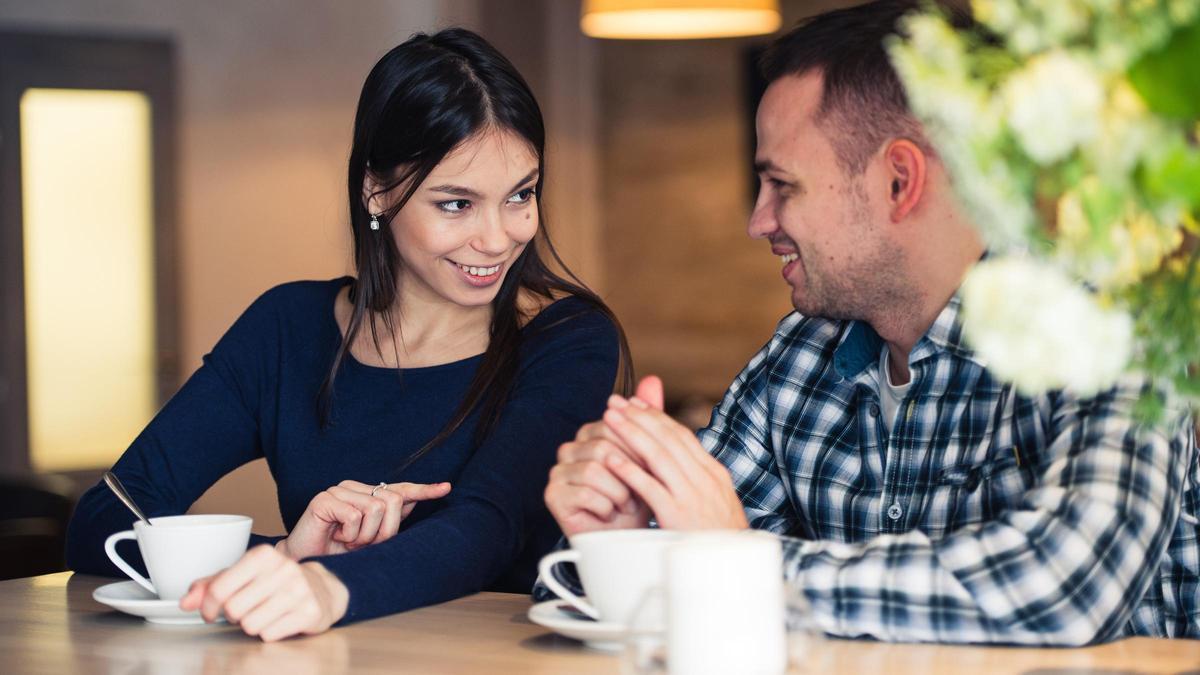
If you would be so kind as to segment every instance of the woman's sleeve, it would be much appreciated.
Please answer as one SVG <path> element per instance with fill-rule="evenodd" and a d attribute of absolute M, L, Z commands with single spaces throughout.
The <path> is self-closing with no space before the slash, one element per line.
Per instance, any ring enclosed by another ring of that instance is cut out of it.
<path fill-rule="evenodd" d="M 148 517 L 183 514 L 219 477 L 262 455 L 257 418 L 263 395 L 271 389 L 264 386 L 279 349 L 276 297 L 272 290 L 255 302 L 226 333 L 187 382 L 153 418 L 111 469 Z M 101 481 L 87 491 L 78 503 L 68 529 L 66 548 L 67 567 L 77 572 L 113 576 L 123 576 L 105 555 L 103 543 L 110 534 L 130 528 L 136 519 Z M 135 546 L 122 545 L 122 557 L 141 570 L 145 569 Z M 268 540 L 263 537 L 252 537 L 252 544 Z"/>
<path fill-rule="evenodd" d="M 615 326 L 598 311 L 589 310 L 528 337 L 517 382 L 495 430 L 476 451 L 439 510 L 386 542 L 340 555 L 315 557 L 349 588 L 349 606 L 341 624 L 441 602 L 480 591 L 506 571 L 522 551 L 531 525 L 546 517 L 543 493 L 560 444 L 574 437 L 578 427 L 602 414 L 613 386 L 618 362 L 618 340 Z"/>

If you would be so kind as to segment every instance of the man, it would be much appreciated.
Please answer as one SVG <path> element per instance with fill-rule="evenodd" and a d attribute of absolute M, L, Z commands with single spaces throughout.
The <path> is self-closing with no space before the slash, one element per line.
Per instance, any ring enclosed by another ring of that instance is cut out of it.
<path fill-rule="evenodd" d="M 781 38 L 763 58 L 768 87 L 757 113 L 759 196 L 747 230 L 780 257 L 796 313 L 784 318 L 770 341 L 737 377 L 698 439 L 661 412 L 661 383 L 648 377 L 632 400 L 613 397 L 602 421 L 583 427 L 574 442 L 563 445 L 545 494 L 548 506 L 568 536 L 602 528 L 645 527 L 652 515 L 664 529 L 758 528 L 784 535 L 785 576 L 804 589 L 818 624 L 828 633 L 888 640 L 1079 645 L 1131 634 L 1200 637 L 1200 547 L 1197 535 L 1200 490 L 1194 436 L 1183 419 L 1164 432 L 1135 424 L 1131 410 L 1145 382 L 1133 378 L 1088 399 L 1063 391 L 1027 398 L 993 377 L 962 340 L 957 290 L 966 271 L 985 253 L 982 242 L 952 194 L 947 174 L 912 115 L 881 44 L 911 3 L 879 2 L 822 15 Z"/>

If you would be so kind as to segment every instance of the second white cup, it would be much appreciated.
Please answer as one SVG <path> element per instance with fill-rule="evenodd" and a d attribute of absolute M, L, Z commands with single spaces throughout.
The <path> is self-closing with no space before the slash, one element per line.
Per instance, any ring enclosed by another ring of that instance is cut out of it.
<path fill-rule="evenodd" d="M 684 535 L 680 532 L 654 529 L 636 529 L 592 532 L 569 537 L 571 549 L 554 552 L 542 558 L 538 569 L 543 583 L 557 595 L 588 616 L 597 620 L 620 623 L 626 623 L 649 589 L 662 587 L 665 552 L 668 546 L 681 540 Z M 575 595 L 555 578 L 552 571 L 554 566 L 566 562 L 575 562 L 587 599 Z"/>

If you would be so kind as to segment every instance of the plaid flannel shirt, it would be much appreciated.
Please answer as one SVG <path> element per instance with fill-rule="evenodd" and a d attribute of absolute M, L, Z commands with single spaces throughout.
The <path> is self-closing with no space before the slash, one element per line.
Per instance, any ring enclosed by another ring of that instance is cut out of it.
<path fill-rule="evenodd" d="M 890 430 L 881 417 L 877 382 L 882 340 L 867 324 L 789 316 L 735 381 L 700 436 L 702 444 L 728 467 L 751 526 L 784 535 L 785 575 L 804 590 L 818 625 L 828 633 L 900 641 L 973 642 L 1078 645 L 1129 635 L 1200 637 L 1200 480 L 1192 426 L 1181 414 L 1165 432 L 1136 424 L 1131 412 L 1145 382 L 1130 377 L 1109 391 L 1084 399 L 1060 391 L 1027 398 L 991 376 L 982 361 L 963 344 L 956 295 L 911 352 L 912 385 Z"/>
<path fill-rule="evenodd" d="M 877 381 L 882 339 L 866 324 L 789 315 L 736 379 L 699 436 L 703 445 L 729 469 L 751 526 L 782 535 L 786 578 L 806 593 L 816 623 L 828 634 L 905 641 L 1078 645 L 1132 635 L 1200 638 L 1200 480 L 1193 427 L 1182 414 L 1164 431 L 1135 424 L 1131 412 L 1145 382 L 1128 377 L 1111 390 L 1084 399 L 1060 391 L 1028 398 L 990 375 L 983 362 L 962 343 L 958 296 L 954 297 L 910 354 L 913 381 L 890 430 L 881 416 Z"/>

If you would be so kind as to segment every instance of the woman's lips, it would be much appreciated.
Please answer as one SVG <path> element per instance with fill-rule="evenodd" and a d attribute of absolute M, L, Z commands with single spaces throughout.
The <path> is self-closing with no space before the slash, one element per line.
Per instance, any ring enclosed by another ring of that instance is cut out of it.
<path fill-rule="evenodd" d="M 449 263 L 453 265 L 463 279 L 469 284 L 475 287 L 484 287 L 489 286 L 499 281 L 502 276 L 503 268 L 503 263 L 496 265 L 483 267 L 464 265 L 447 259 Z"/>

